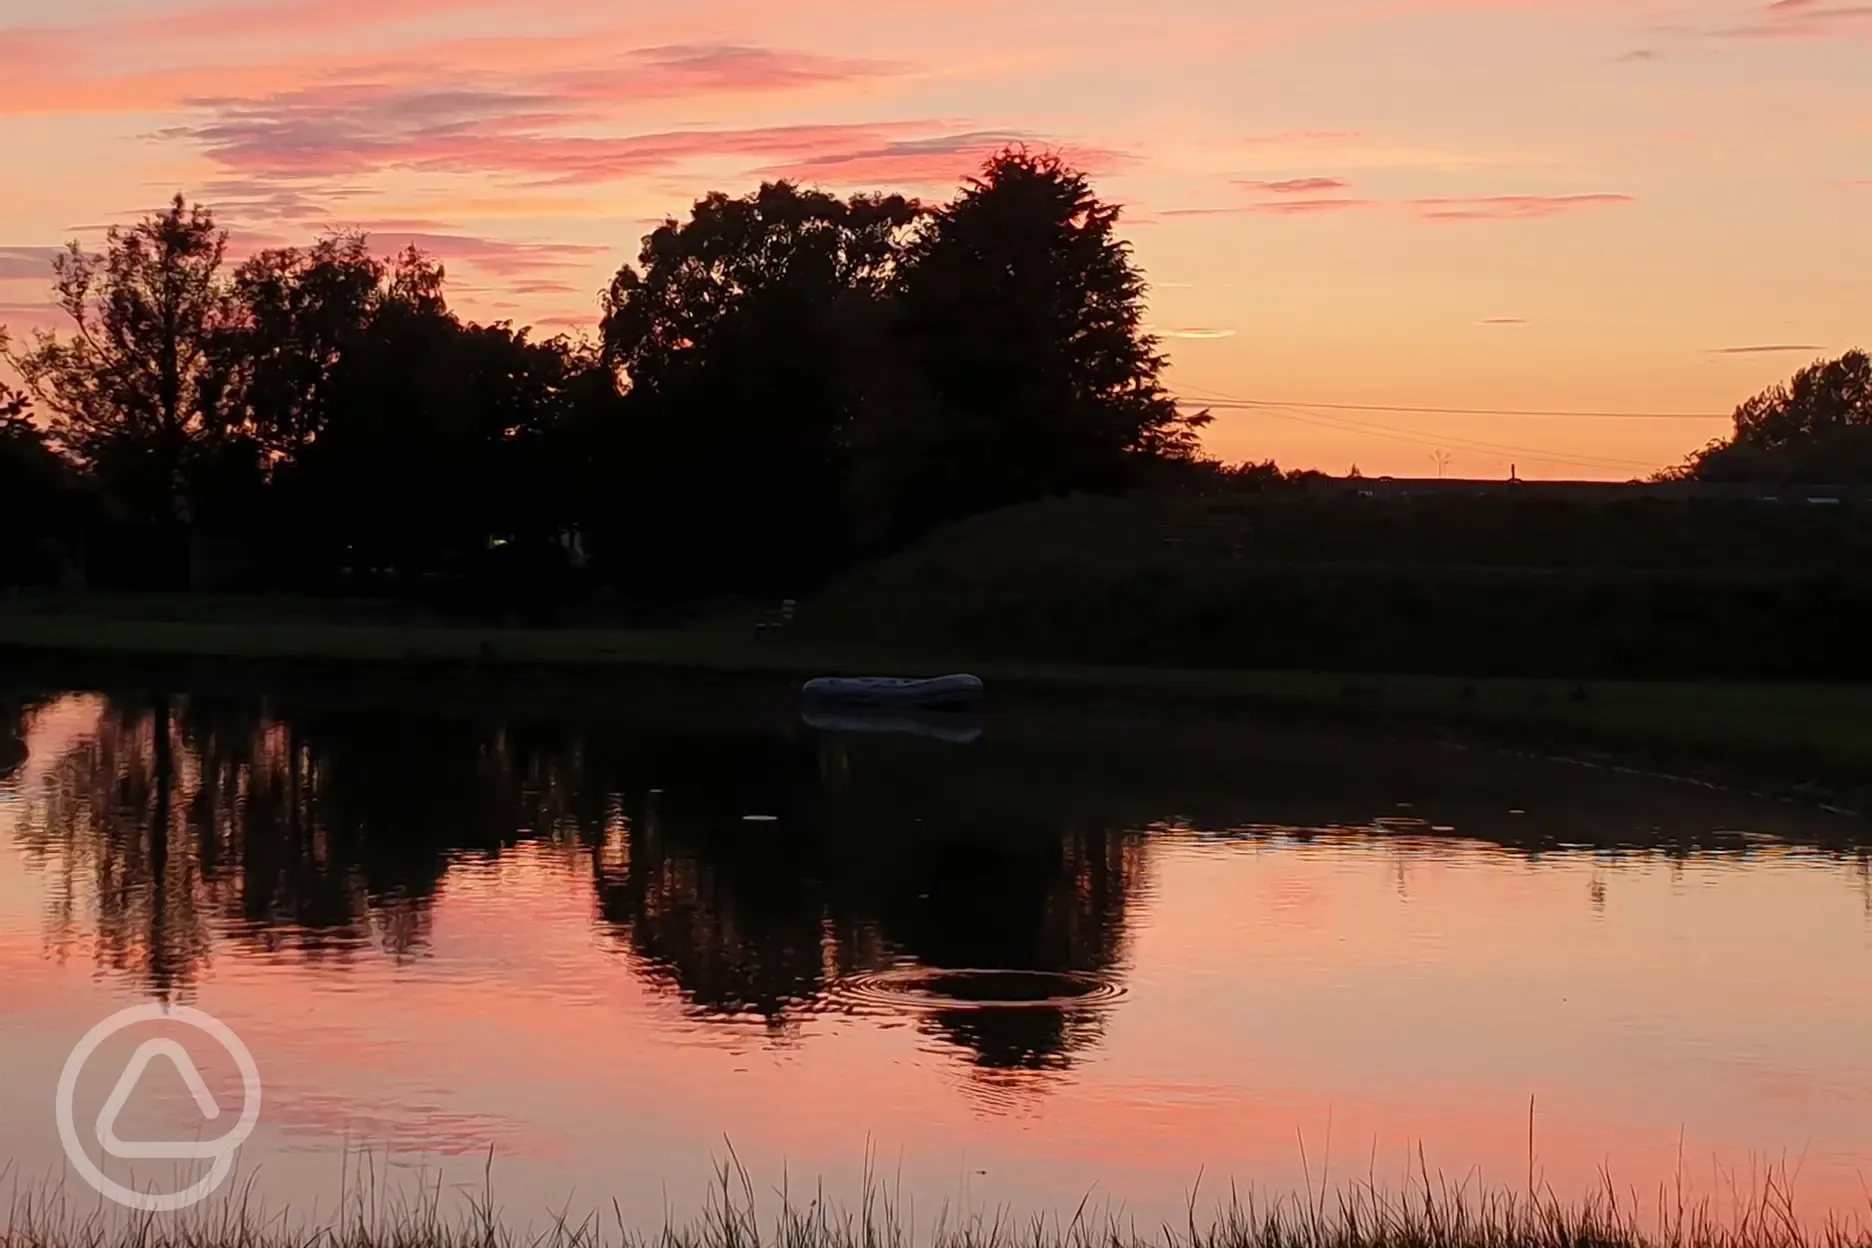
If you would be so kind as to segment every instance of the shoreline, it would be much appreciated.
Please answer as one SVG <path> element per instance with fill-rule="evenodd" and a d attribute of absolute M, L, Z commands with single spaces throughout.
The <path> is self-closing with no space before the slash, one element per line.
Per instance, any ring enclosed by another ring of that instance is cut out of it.
<path fill-rule="evenodd" d="M 0 608 L 0 659 L 10 671 L 79 678 L 101 670 L 136 684 L 128 665 L 148 665 L 408 678 L 415 693 L 425 681 L 468 678 L 494 696 L 505 686 L 563 694 L 568 699 L 617 696 L 652 680 L 740 686 L 772 696 L 794 696 L 802 680 L 825 674 L 933 675 L 965 669 L 988 685 L 988 708 L 999 700 L 1170 704 L 1219 713 L 1268 710 L 1458 733 L 1590 762 L 1640 766 L 1698 780 L 1761 781 L 1799 800 L 1842 800 L 1860 808 L 1859 794 L 1872 791 L 1872 685 L 1706 680 L 1649 681 L 1179 668 L 896 656 L 769 637 L 721 624 L 680 629 L 492 626 L 273 614 L 234 619 L 231 606 L 208 603 L 220 618 L 160 618 L 120 613 Z"/>

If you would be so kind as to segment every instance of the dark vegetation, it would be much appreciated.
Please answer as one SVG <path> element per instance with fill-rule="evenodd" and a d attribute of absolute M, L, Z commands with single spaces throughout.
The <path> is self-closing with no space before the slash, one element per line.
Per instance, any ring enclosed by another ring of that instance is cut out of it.
<path fill-rule="evenodd" d="M 1111 664 L 1502 676 L 1821 680 L 1872 678 L 1872 663 L 1857 640 L 1872 626 L 1872 513 L 1864 508 L 1651 499 L 1611 502 L 1448 496 L 1378 502 L 1278 493 L 1257 495 L 1184 493 L 1119 499 L 1061 498 L 955 524 L 895 558 L 859 570 L 815 603 L 800 627 L 816 639 L 845 642 L 884 636 L 915 653 Z"/>
<path fill-rule="evenodd" d="M 1856 349 L 1833 361 L 1820 361 L 1798 371 L 1788 384 L 1779 384 L 1747 400 L 1734 411 L 1732 437 L 1711 443 L 1680 467 L 1660 475 L 1669 478 L 1715 481 L 1783 481 L 1807 483 L 1872 482 L 1872 357 Z"/>
<path fill-rule="evenodd" d="M 1543 1182 L 1524 1190 L 1431 1172 L 1422 1158 L 1395 1188 L 1374 1178 L 1273 1195 L 1228 1186 L 1228 1196 L 1200 1210 L 1197 1182 L 1184 1220 L 1150 1225 L 1107 1203 L 1021 1217 L 1004 1208 L 917 1209 L 871 1168 L 850 1206 L 826 1197 L 821 1184 L 804 1200 L 784 1183 L 767 1194 L 735 1159 L 718 1165 L 713 1190 L 691 1222 L 672 1217 L 658 1229 L 629 1226 L 615 1208 L 583 1218 L 562 1211 L 541 1224 L 512 1222 L 487 1190 L 447 1200 L 436 1182 L 382 1195 L 375 1177 L 344 1197 L 340 1213 L 312 1226 L 284 1212 L 224 1201 L 178 1219 L 118 1217 L 79 1211 L 58 1193 L 32 1189 L 16 1200 L 0 1230 L 3 1248 L 475 1248 L 913 1248 L 1174 1248 L 1866 1248 L 1872 1236 L 1856 1214 L 1809 1220 L 1794 1196 L 1792 1175 L 1783 1166 L 1719 1196 L 1685 1196 L 1680 1182 L 1645 1198 L 1606 1177 L 1601 1187 L 1571 1202 Z M 374 1176 L 375 1159 L 365 1153 L 357 1163 Z"/>
<path fill-rule="evenodd" d="M 1116 230 L 1120 213 L 1054 157 L 1007 150 L 943 206 L 883 194 L 845 199 L 776 182 L 738 199 L 714 193 L 657 229 L 604 293 L 597 337 L 537 339 L 527 328 L 466 323 L 447 307 L 443 269 L 419 252 L 379 259 L 362 236 L 339 234 L 228 265 L 225 234 L 207 210 L 184 203 L 111 234 L 101 256 L 73 247 L 55 265 L 55 287 L 73 330 L 3 347 L 25 390 L 0 390 L 0 583 L 123 590 L 203 590 L 372 603 L 379 620 L 664 627 L 722 614 L 722 604 L 812 596 L 790 635 L 872 653 L 1050 662 L 1522 676 L 1828 679 L 1872 677 L 1861 637 L 1872 622 L 1871 526 L 1862 507 L 1634 497 L 1609 501 L 1509 495 L 1367 499 L 1268 463 L 1224 466 L 1201 456 L 1203 414 L 1185 415 L 1159 382 L 1165 359 L 1143 327 L 1145 284 Z M 1858 351 L 1813 366 L 1737 408 L 1733 435 L 1659 477 L 1673 481 L 1847 483 L 1872 480 L 1872 361 Z"/>
<path fill-rule="evenodd" d="M 1141 328 L 1143 283 L 1114 227 L 1119 214 L 1056 158 L 1007 150 L 949 204 L 930 208 L 893 195 L 843 199 L 777 182 L 739 200 L 715 193 L 653 232 L 606 292 L 599 340 L 535 339 L 527 329 L 465 323 L 447 307 L 442 268 L 414 251 L 385 263 L 355 234 L 258 254 L 228 271 L 225 233 L 207 210 L 184 203 L 111 234 L 101 256 L 73 247 L 55 263 L 56 293 L 73 327 L 8 351 L 46 431 L 23 424 L 26 398 L 8 394 L 6 471 L 28 478 L 8 550 L 69 537 L 70 518 L 48 503 L 76 492 L 91 518 L 90 580 L 146 588 L 209 584 L 319 592 L 466 592 L 507 603 L 541 603 L 599 583 L 664 595 L 797 590 L 965 513 L 1061 491 L 1130 488 L 1156 464 L 1192 462 L 1202 417 L 1184 417 L 1157 380 L 1164 360 Z"/>

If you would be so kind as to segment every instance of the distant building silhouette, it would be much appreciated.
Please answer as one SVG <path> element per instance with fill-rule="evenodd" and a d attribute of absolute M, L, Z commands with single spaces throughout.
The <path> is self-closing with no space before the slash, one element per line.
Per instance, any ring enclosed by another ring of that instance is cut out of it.
<path fill-rule="evenodd" d="M 1387 500 L 1428 497 L 1464 497 L 1511 493 L 1515 496 L 1586 502 L 1611 502 L 1642 498 L 1831 505 L 1872 502 L 1872 485 L 1811 485 L 1794 483 L 1681 481 L 1635 482 L 1556 480 L 1383 477 L 1314 478 L 1307 487 L 1315 493 Z"/>

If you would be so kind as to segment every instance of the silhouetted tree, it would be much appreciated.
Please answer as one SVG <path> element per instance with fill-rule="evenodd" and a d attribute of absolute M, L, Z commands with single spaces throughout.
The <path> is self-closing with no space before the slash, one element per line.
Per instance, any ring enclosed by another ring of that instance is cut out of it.
<path fill-rule="evenodd" d="M 574 401 L 591 391 L 598 359 L 565 339 L 534 341 L 526 329 L 464 324 L 441 302 L 441 269 L 413 257 L 397 267 L 367 327 L 330 371 L 323 413 L 303 413 L 318 421 L 313 440 L 303 443 L 278 473 L 301 537 L 324 550 L 320 558 L 408 572 L 464 571 L 495 542 L 539 545 L 575 519 L 566 482 L 570 452 L 563 441 Z"/>
<path fill-rule="evenodd" d="M 320 580 L 341 568 L 385 570 L 401 585 L 502 565 L 561 565 L 568 530 L 588 531 L 621 584 L 683 593 L 803 587 L 948 518 L 1044 494 L 1196 479 L 1195 434 L 1208 415 L 1183 416 L 1158 382 L 1164 359 L 1142 327 L 1144 284 L 1115 228 L 1119 213 L 1058 157 L 1006 150 L 949 205 L 932 213 L 900 195 L 834 196 L 775 181 L 740 199 L 713 193 L 650 234 L 604 295 L 601 341 L 535 340 L 527 328 L 466 323 L 447 307 L 442 267 L 415 251 L 385 262 L 359 233 L 334 233 L 306 247 L 263 250 L 224 275 L 226 236 L 207 210 L 184 201 L 110 234 L 99 256 L 73 245 L 55 264 L 57 295 L 75 328 L 66 338 L 44 332 L 12 359 L 48 421 L 46 436 L 21 422 L 4 471 L 58 452 L 141 524 L 89 548 L 107 580 L 166 585 L 222 567 L 220 543 L 181 542 L 183 528 L 262 537 L 275 579 Z"/>
<path fill-rule="evenodd" d="M 62 475 L 63 464 L 47 444 L 45 434 L 32 421 L 30 400 L 0 380 L 0 507 L 10 519 L 15 510 L 23 511 L 27 502 L 37 502 Z M 0 347 L 4 347 L 6 339 L 0 335 Z"/>
<path fill-rule="evenodd" d="M 234 306 L 221 269 L 227 238 L 206 208 L 187 206 L 179 194 L 168 209 L 127 228 L 111 228 L 103 255 L 87 254 L 76 241 L 55 262 L 55 292 L 74 329 L 66 340 L 41 330 L 31 350 L 12 358 L 32 393 L 49 410 L 53 437 L 81 463 L 92 468 L 136 513 L 151 519 L 190 519 L 198 468 L 210 478 L 225 477 L 231 460 L 239 457 L 224 405 L 228 383 L 225 363 L 213 346 L 234 318 Z"/>
<path fill-rule="evenodd" d="M 619 271 L 604 299 L 603 337 L 608 360 L 627 373 L 634 388 L 656 390 L 677 382 L 685 371 L 705 365 L 708 350 L 745 318 L 792 311 L 823 319 L 846 296 L 876 299 L 886 294 L 899 257 L 902 232 L 918 218 L 919 206 L 900 196 L 857 196 L 847 201 L 777 181 L 736 200 L 718 192 L 696 202 L 686 224 L 669 219 L 643 241 L 640 273 L 627 264 Z"/>
<path fill-rule="evenodd" d="M 406 253 L 393 268 L 371 255 L 365 235 L 348 232 L 325 237 L 306 249 L 284 248 L 261 251 L 242 264 L 233 275 L 232 292 L 239 309 L 239 321 L 220 337 L 217 346 L 228 373 L 240 375 L 241 420 L 272 456 L 289 459 L 315 441 L 332 418 L 336 373 L 361 343 L 390 294 L 396 275 L 421 272 L 420 288 L 440 287 L 440 272 L 430 277 L 419 254 Z"/>
<path fill-rule="evenodd" d="M 639 269 L 624 266 L 605 295 L 603 333 L 605 357 L 628 381 L 629 401 L 614 456 L 630 470 L 632 511 L 621 517 L 622 542 L 636 553 L 636 570 L 675 583 L 705 575 L 724 585 L 769 584 L 835 567 L 848 542 L 852 431 L 869 396 L 866 381 L 882 329 L 879 308 L 893 281 L 905 232 L 919 216 L 918 205 L 899 196 L 861 196 L 845 200 L 778 181 L 738 199 L 715 193 L 695 204 L 687 222 L 668 221 L 644 240 Z"/>
<path fill-rule="evenodd" d="M 10 434 L 29 431 L 36 435 L 38 431 L 32 426 L 30 419 L 30 400 L 10 387 L 4 380 L 0 380 L 0 433 Z M 4 334 L 4 330 L 0 330 L 0 349 L 4 349 L 8 341 Z"/>
<path fill-rule="evenodd" d="M 30 753 L 27 743 L 29 713 L 33 705 L 32 700 L 13 693 L 0 694 L 0 783 L 12 779 L 27 760 Z"/>
<path fill-rule="evenodd" d="M 1165 359 L 1143 328 L 1145 282 L 1115 231 L 1121 208 L 1098 199 L 1085 175 L 1054 156 L 1010 148 L 992 157 L 956 200 L 935 212 L 903 261 L 902 331 L 915 366 L 938 402 L 936 420 L 902 432 L 898 453 L 908 528 L 915 529 L 945 518 L 1054 492 L 1120 487 L 1131 482 L 1139 459 L 1191 457 L 1204 416 L 1184 417 L 1159 382 Z"/>
<path fill-rule="evenodd" d="M 46 435 L 32 420 L 30 400 L 0 379 L 0 583 L 36 583 L 57 578 L 60 555 L 59 544 L 77 520 L 79 502 L 73 472 L 49 445 Z M 7 339 L 0 330 L 0 355 L 5 351 Z"/>
<path fill-rule="evenodd" d="M 1662 475 L 1707 480 L 1777 480 L 1838 483 L 1872 480 L 1872 359 L 1863 351 L 1853 350 L 1834 360 L 1822 360 L 1800 370 L 1788 383 L 1779 383 L 1745 401 L 1734 412 L 1732 437 L 1711 443 L 1679 469 Z"/>

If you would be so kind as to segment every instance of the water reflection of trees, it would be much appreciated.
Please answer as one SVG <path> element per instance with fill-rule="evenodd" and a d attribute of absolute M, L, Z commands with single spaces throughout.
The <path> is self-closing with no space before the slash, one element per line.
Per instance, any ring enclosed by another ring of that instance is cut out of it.
<path fill-rule="evenodd" d="M 703 1018 L 756 1019 L 783 1036 L 812 1014 L 880 1010 L 912 1014 L 930 1040 L 1011 1081 L 1068 1065 L 1098 1038 L 1110 1001 L 1054 989 L 1116 982 L 1147 873 L 1147 841 L 1133 832 L 1177 812 L 1206 837 L 1386 841 L 1402 877 L 1416 856 L 1454 852 L 1439 828 L 1452 824 L 1530 862 L 1580 845 L 1677 861 L 1715 852 L 1740 862 L 1768 852 L 1755 837 L 1708 831 L 1733 825 L 1734 797 L 1522 761 L 1490 767 L 1457 750 L 1386 753 L 1331 737 L 1269 732 L 1233 747 L 1197 749 L 1164 732 L 1109 741 L 1050 725 L 1044 740 L 1018 740 L 1020 721 L 967 748 L 911 738 L 831 737 L 745 717 L 635 712 L 578 719 L 311 699 L 135 695 L 95 699 L 95 723 L 82 733 L 40 733 L 29 702 L 0 700 L 0 770 L 18 843 L 48 878 L 47 940 L 60 956 L 90 957 L 163 997 L 187 994 L 211 955 L 286 957 L 339 968 L 364 957 L 423 957 L 435 901 L 453 866 L 527 842 L 552 842 L 569 868 L 543 904 L 593 907 L 600 936 L 638 976 Z M 1764 806 L 1760 830 L 1837 848 L 1872 910 L 1872 874 L 1862 845 L 1790 807 Z M 1045 1004 L 1005 1009 L 1027 986 Z M 989 983 L 953 972 L 1013 972 Z M 1512 814 L 1531 793 L 1540 817 Z"/>
<path fill-rule="evenodd" d="M 31 704 L 28 699 L 0 694 L 0 786 L 16 776 L 28 757 L 27 734 L 27 713 Z"/>
<path fill-rule="evenodd" d="M 1121 962 L 1127 913 L 1143 874 L 1142 842 L 1083 819 L 1068 826 L 1000 803 L 993 786 L 929 766 L 928 750 L 953 760 L 953 747 L 924 742 L 866 752 L 763 725 L 695 730 L 442 715 L 377 707 L 365 712 L 243 699 L 164 696 L 104 698 L 94 727 L 61 746 L 14 822 L 21 847 L 51 878 L 48 939 L 60 956 L 91 956 L 163 998 L 187 994 L 211 956 L 252 953 L 340 965 L 362 956 L 421 957 L 429 940 L 432 905 L 453 863 L 542 838 L 568 845 L 589 875 L 601 930 L 636 972 L 704 1016 L 754 1017 L 783 1034 L 811 1013 L 855 1009 L 844 988 L 869 973 L 907 963 L 935 971 L 988 968 L 1110 977 Z M 985 1067 L 1018 1071 L 1058 1067 L 1098 1035 L 1099 1011 L 1093 1004 L 981 1009 L 960 993 L 951 1007 L 918 1010 L 924 1029 Z M 23 708 L 11 720 L 16 738 L 28 737 Z"/>
<path fill-rule="evenodd" d="M 593 862 L 602 918 L 647 973 L 678 989 L 699 1012 L 755 1015 L 781 1031 L 806 1012 L 866 1009 L 863 997 L 847 990 L 874 973 L 908 964 L 928 972 L 987 969 L 1110 977 L 1121 960 L 1127 911 L 1142 878 L 1142 842 L 1121 832 L 1071 827 L 1005 809 L 949 755 L 934 769 L 926 752 L 948 748 L 928 743 L 877 744 L 857 755 L 845 745 L 769 733 L 683 742 L 645 740 L 614 756 L 637 760 L 640 774 L 617 778 L 622 791 L 642 793 Z M 966 1051 L 983 1067 L 1038 1069 L 1061 1065 L 1098 1034 L 1098 1006 L 972 1002 L 960 991 L 907 1000 L 927 1030 Z M 652 775 L 663 780 L 654 793 L 644 787 Z"/>
<path fill-rule="evenodd" d="M 44 782 L 25 794 L 16 834 L 25 853 L 51 871 L 49 940 L 62 957 L 93 941 L 102 966 L 133 975 L 160 997 L 187 991 L 213 950 L 210 931 L 233 948 L 342 961 L 371 946 L 403 958 L 426 945 L 431 902 L 453 852 L 485 852 L 514 837 L 514 793 L 497 738 L 389 715 L 326 719 L 268 714 L 257 703 L 159 696 L 107 699 L 93 727 L 51 760 Z"/>
<path fill-rule="evenodd" d="M 94 732 L 70 747 L 58 761 L 19 825 L 18 834 L 27 856 L 47 861 L 55 873 L 48 899 L 49 940 L 62 957 L 87 940 L 103 967 L 134 974 L 163 998 L 189 983 L 210 949 L 203 913 L 202 855 L 186 845 L 193 769 L 189 757 L 178 757 L 171 701 L 161 697 L 144 703 L 112 702 L 100 714 Z"/>

